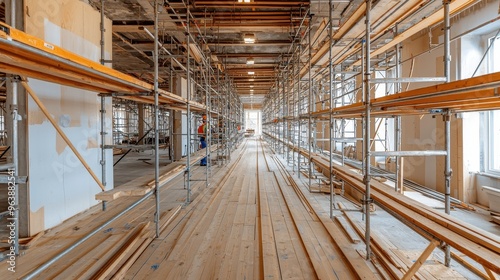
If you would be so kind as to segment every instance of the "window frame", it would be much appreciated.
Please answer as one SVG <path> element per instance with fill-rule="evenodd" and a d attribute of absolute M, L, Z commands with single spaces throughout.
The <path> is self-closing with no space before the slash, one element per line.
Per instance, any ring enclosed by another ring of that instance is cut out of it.
<path fill-rule="evenodd" d="M 484 160 L 485 164 L 484 165 L 484 172 L 496 176 L 500 176 L 500 168 L 494 168 L 494 160 L 500 160 L 500 158 L 496 158 L 492 155 L 494 155 L 495 147 L 500 150 L 500 139 L 494 140 L 495 136 L 493 132 L 494 131 L 495 121 L 494 116 L 495 112 L 500 113 L 500 110 L 493 110 L 487 112 L 486 116 L 486 138 L 485 136 L 487 152 L 485 153 Z"/>

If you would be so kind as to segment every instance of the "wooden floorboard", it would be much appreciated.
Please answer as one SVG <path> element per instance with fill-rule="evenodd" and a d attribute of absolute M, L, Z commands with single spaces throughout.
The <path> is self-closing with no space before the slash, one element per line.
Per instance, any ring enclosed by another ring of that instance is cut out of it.
<path fill-rule="evenodd" d="M 316 279 L 357 279 L 359 274 L 355 272 L 342 251 L 338 248 L 328 230 L 304 195 L 297 192 L 289 180 L 288 173 L 279 166 L 259 140 L 247 140 L 245 145 L 236 152 L 231 163 L 218 169 L 211 180 L 212 184 L 207 188 L 204 181 L 192 182 L 193 201 L 179 209 L 179 204 L 185 200 L 187 192 L 184 188 L 183 178 L 179 176 L 170 181 L 160 193 L 161 221 L 166 223 L 157 239 L 152 222 L 155 210 L 154 198 L 149 199 L 135 209 L 119 218 L 82 245 L 81 249 L 72 251 L 42 273 L 40 279 L 94 278 L 99 279 Z M 79 238 L 104 222 L 137 199 L 132 197 L 121 197 L 108 203 L 108 210 L 104 212 L 94 209 L 81 217 L 70 220 L 66 225 L 42 236 L 21 259 L 25 266 L 18 275 L 24 275 Z M 151 224 L 139 236 L 138 231 L 147 221 Z M 204 177 L 199 171 L 193 178 Z M 42 255 L 49 248 L 50 254 Z"/>

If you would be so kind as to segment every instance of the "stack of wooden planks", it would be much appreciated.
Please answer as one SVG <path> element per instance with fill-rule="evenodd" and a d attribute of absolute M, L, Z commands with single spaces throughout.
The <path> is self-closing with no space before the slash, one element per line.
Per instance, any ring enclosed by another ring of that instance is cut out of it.
<path fill-rule="evenodd" d="M 472 225 L 468 224 L 442 212 L 428 207 L 392 190 L 385 185 L 375 180 L 371 180 L 371 198 L 384 207 L 403 218 L 413 225 L 427 234 L 433 236 L 455 248 L 483 266 L 488 271 L 490 270 L 496 273 L 500 273 L 500 237 L 485 231 Z M 365 186 L 361 175 L 347 167 L 333 164 L 333 172 L 335 172 L 337 178 L 341 179 L 349 185 L 362 193 L 365 193 Z M 328 159 L 318 154 L 313 153 L 310 159 L 323 170 L 329 170 L 329 164 Z M 285 143 L 304 156 L 309 158 L 309 151 L 302 149 L 298 149 L 289 143 Z"/>
<path fill-rule="evenodd" d="M 38 275 L 39 279 L 124 279 L 130 269 L 147 248 L 155 241 L 155 225 L 152 221 L 155 214 L 155 202 L 153 198 L 146 200 L 135 208 L 118 218 L 43 271 Z M 99 205 L 70 219 L 61 225 L 36 236 L 32 240 L 27 240 L 21 256 L 16 259 L 16 272 L 7 277 L 14 279 L 24 277 L 57 254 L 125 209 L 135 202 L 138 198 L 125 196 L 112 201 L 108 202 L 106 211 L 102 211 Z M 185 201 L 187 192 L 184 188 L 184 177 L 176 176 L 165 187 L 160 189 L 160 235 L 167 236 L 189 214 L 186 209 L 180 204 Z M 211 188 L 201 188 L 205 182 L 196 181 L 192 182 L 192 198 L 210 194 Z M 225 168 L 214 170 L 214 181 L 216 185 L 224 173 Z M 0 262 L 0 269 L 7 271 L 7 264 Z M 193 172 L 193 180 L 200 176 L 203 172 Z"/>
<path fill-rule="evenodd" d="M 144 183 L 144 177 L 150 178 L 151 174 L 138 178 L 126 184 L 114 189 L 96 194 L 96 200 L 111 201 L 123 196 L 142 196 L 154 189 L 155 185 L 155 180 L 149 180 Z M 169 164 L 167 167 L 161 168 L 161 174 L 159 177 L 159 186 L 161 187 L 180 175 L 183 174 L 187 166 L 187 159 L 183 157 L 180 161 Z M 196 151 L 190 158 L 190 164 L 193 165 L 201 160 L 206 154 L 206 148 Z M 217 144 L 210 147 L 210 153 L 214 152 L 217 148 Z"/>

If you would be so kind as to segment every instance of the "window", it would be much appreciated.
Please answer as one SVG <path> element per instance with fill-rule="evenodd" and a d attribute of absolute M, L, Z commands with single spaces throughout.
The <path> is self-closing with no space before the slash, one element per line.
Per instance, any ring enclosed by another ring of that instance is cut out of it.
<path fill-rule="evenodd" d="M 488 145 L 488 151 L 486 159 L 486 172 L 491 173 L 496 175 L 500 175 L 500 110 L 495 110 L 497 111 L 492 111 L 488 112 L 488 135 L 487 139 Z"/>
<path fill-rule="evenodd" d="M 482 171 L 493 175 L 500 176 L 500 110 L 493 111 L 482 112 L 483 132 L 481 133 L 484 137 L 482 144 Z M 488 51 L 487 56 L 488 66 L 487 64 L 488 73 L 491 73 L 500 71 L 500 64 L 493 62 L 500 60 L 500 36 L 497 35 L 489 38 L 488 43 L 489 48 Z"/>
<path fill-rule="evenodd" d="M 488 73 L 491 73 L 500 71 L 500 64 L 497 62 L 500 61 L 500 36 L 494 36 L 488 39 L 489 52 L 488 53 Z M 496 61 L 497 63 L 494 62 Z"/>

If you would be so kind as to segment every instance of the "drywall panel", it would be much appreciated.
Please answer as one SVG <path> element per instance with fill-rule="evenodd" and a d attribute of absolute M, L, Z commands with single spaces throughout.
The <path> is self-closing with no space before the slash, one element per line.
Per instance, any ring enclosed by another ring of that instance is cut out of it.
<path fill-rule="evenodd" d="M 28 106 L 29 155 L 30 199 L 30 233 L 34 233 L 55 226 L 70 217 L 98 203 L 93 196 L 102 190 L 100 188 L 44 115 L 33 100 L 29 97 Z M 30 33 L 56 45 L 95 61 L 100 60 L 100 30 L 99 26 L 100 14 L 85 3 L 75 0 L 64 0 L 38 1 L 28 0 L 26 4 L 27 17 L 26 30 Z M 29 84 L 90 167 L 98 177 L 102 177 L 100 161 L 100 98 L 97 93 L 46 82 L 30 79 Z M 107 99 L 105 103 L 106 116 L 105 120 L 106 144 L 110 144 L 112 140 L 111 100 Z M 113 188 L 113 164 L 112 150 L 107 150 L 106 155 L 106 165 L 107 189 Z M 111 58 L 111 32 L 106 33 L 106 60 Z M 111 30 L 111 22 L 106 20 L 107 30 Z"/>

